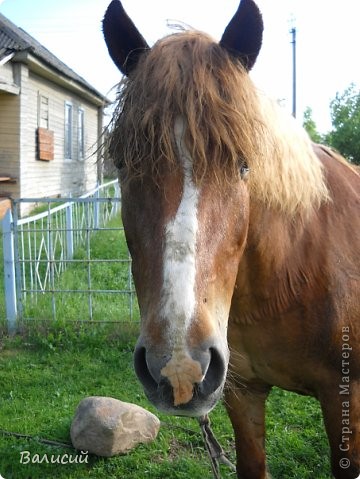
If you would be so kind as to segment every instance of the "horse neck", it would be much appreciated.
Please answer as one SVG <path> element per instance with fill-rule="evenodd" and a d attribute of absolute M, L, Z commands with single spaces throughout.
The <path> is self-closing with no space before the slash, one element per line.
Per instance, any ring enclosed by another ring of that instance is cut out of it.
<path fill-rule="evenodd" d="M 249 321 L 259 316 L 274 314 L 280 310 L 286 310 L 294 297 L 297 297 L 300 285 L 307 282 L 316 276 L 315 272 L 319 267 L 318 261 L 311 265 L 311 269 L 305 273 L 303 269 L 305 257 L 309 252 L 308 243 L 310 233 L 308 229 L 311 222 L 299 218 L 299 221 L 291 221 L 286 214 L 271 210 L 258 203 L 252 202 L 250 210 L 250 221 L 246 248 L 240 264 L 234 296 L 234 303 L 236 311 L 241 311 L 244 321 Z"/>

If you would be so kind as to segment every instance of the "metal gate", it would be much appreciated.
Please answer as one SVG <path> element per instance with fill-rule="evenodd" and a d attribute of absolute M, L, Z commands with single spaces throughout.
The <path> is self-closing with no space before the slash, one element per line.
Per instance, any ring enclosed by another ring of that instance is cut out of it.
<path fill-rule="evenodd" d="M 123 229 L 120 219 L 120 195 L 117 181 L 112 181 L 79 198 L 29 198 L 12 201 L 12 207 L 3 219 L 4 265 L 6 308 L 9 331 L 15 331 L 18 321 L 46 319 L 58 319 L 69 321 L 136 321 L 139 316 L 131 272 L 131 260 L 126 246 Z M 17 212 L 22 201 L 38 205 L 41 212 L 24 219 L 18 217 Z"/>

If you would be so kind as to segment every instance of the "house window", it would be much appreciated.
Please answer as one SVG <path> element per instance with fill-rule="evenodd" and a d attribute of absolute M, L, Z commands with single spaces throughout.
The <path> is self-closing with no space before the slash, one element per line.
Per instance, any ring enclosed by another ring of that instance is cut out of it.
<path fill-rule="evenodd" d="M 84 127 L 84 111 L 81 107 L 78 110 L 78 150 L 79 160 L 83 160 L 85 156 L 85 148 Z"/>
<path fill-rule="evenodd" d="M 36 133 L 37 160 L 45 161 L 49 161 L 54 160 L 54 132 L 50 130 L 49 125 L 49 97 L 46 96 L 38 92 L 38 127 Z"/>
<path fill-rule="evenodd" d="M 65 159 L 72 159 L 72 151 L 73 129 L 73 106 L 70 102 L 66 102 L 65 105 L 65 122 L 64 149 Z"/>
<path fill-rule="evenodd" d="M 38 98 L 38 127 L 46 129 L 49 129 L 49 98 L 39 93 Z"/>

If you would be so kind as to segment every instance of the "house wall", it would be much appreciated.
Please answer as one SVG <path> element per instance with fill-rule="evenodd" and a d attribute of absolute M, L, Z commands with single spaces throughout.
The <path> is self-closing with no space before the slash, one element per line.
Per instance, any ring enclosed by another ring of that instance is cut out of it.
<path fill-rule="evenodd" d="M 81 96 L 29 70 L 28 64 L 11 61 L 0 67 L 0 176 L 9 176 L 16 179 L 16 183 L 0 183 L 0 196 L 8 195 L 16 198 L 79 195 L 95 187 L 98 179 L 98 167 L 97 162 L 99 126 L 101 115 L 97 106 Z M 44 127 L 44 119 L 40 113 L 40 97 L 48 100 L 48 116 L 45 127 L 54 132 L 54 159 L 50 161 L 38 161 L 37 138 L 37 127 Z M 72 104 L 72 152 L 71 159 L 65 159 L 65 103 Z M 83 150 L 85 155 L 80 155 L 78 135 L 78 113 L 80 108 L 83 112 L 84 120 Z M 23 216 L 33 205 L 23 204 L 20 209 Z M 1 90 L 1 84 L 16 86 L 6 92 Z"/>
<path fill-rule="evenodd" d="M 0 84 L 1 82 L 8 83 L 13 83 L 14 79 L 13 78 L 13 71 L 12 64 L 9 62 L 2 65 L 0 67 Z"/>
<path fill-rule="evenodd" d="M 0 92 L 0 176 L 8 176 L 17 180 L 15 184 L 4 183 L 0 183 L 0 196 L 11 196 L 18 197 L 20 193 L 20 128 L 19 123 L 20 113 L 20 96 L 11 94 Z"/>
<path fill-rule="evenodd" d="M 27 71 L 27 76 L 23 71 L 21 98 L 21 197 L 64 196 L 81 194 L 95 186 L 97 181 L 97 161 L 98 108 L 61 87 L 37 75 Z M 38 161 L 37 156 L 36 130 L 38 126 L 43 126 L 40 121 L 39 110 L 40 95 L 48 99 L 48 129 L 54 132 L 54 161 Z M 72 149 L 73 153 L 71 159 L 64 159 L 64 151 L 65 105 L 66 101 L 72 104 Z M 84 111 L 84 129 L 85 157 L 80 159 L 78 144 L 78 111 L 81 107 Z"/>

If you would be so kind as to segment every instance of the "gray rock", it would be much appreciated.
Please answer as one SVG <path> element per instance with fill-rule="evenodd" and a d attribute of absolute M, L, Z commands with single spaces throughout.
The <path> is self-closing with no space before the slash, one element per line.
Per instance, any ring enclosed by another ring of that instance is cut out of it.
<path fill-rule="evenodd" d="M 83 399 L 78 406 L 73 420 L 71 426 L 70 434 L 73 445 L 76 449 L 84 451 L 100 456 L 110 457 L 119 454 L 126 453 L 140 443 L 145 443 L 153 441 L 157 436 L 160 426 L 160 421 L 155 415 L 136 405 L 123 402 L 112 398 L 95 396 Z"/>

